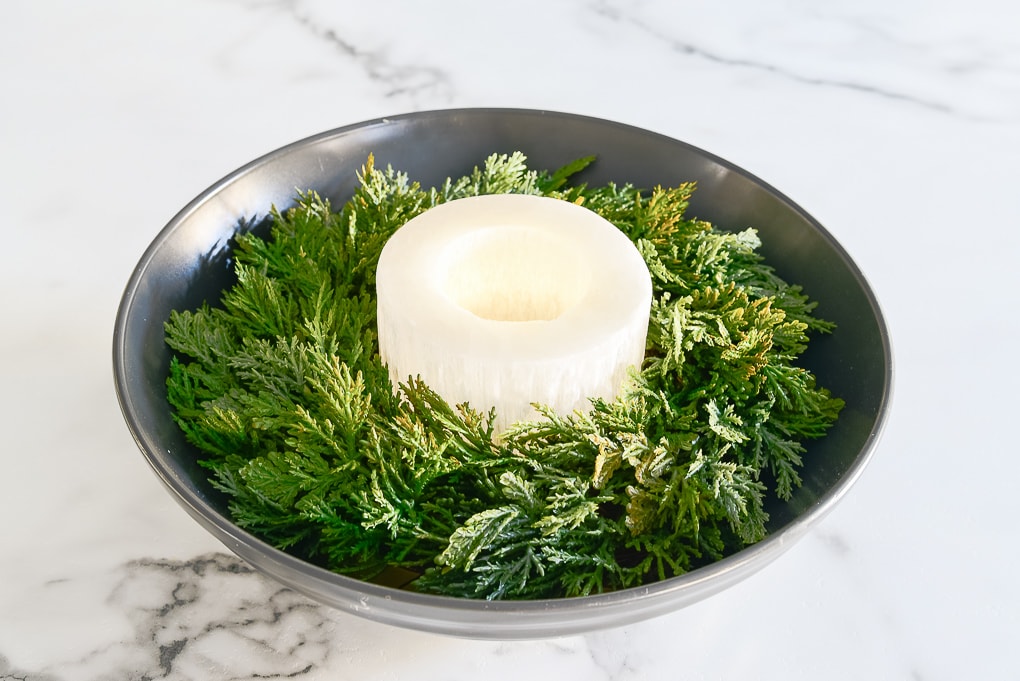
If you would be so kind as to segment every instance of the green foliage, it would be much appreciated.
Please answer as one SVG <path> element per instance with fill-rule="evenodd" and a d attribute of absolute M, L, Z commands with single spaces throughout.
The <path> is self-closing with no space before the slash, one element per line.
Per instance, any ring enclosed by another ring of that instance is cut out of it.
<path fill-rule="evenodd" d="M 382 578 L 396 569 L 413 576 L 411 589 L 458 596 L 520 599 L 583 595 L 630 587 L 684 573 L 760 540 L 766 534 L 765 498 L 786 499 L 798 485 L 805 440 L 823 436 L 843 406 L 794 362 L 807 346 L 809 333 L 830 331 L 831 325 L 812 316 L 813 304 L 798 288 L 781 281 L 756 253 L 760 241 L 753 229 L 730 234 L 685 214 L 694 185 L 640 192 L 636 187 L 569 185 L 570 178 L 594 160 L 586 157 L 550 174 L 531 170 L 520 153 L 489 158 L 469 175 L 428 191 L 392 169 L 378 170 L 369 157 L 353 197 L 338 209 L 311 191 L 286 212 L 274 211 L 268 239 L 244 233 L 235 241 L 237 283 L 214 305 L 173 312 L 166 324 L 167 341 L 174 352 L 167 392 L 182 432 L 200 450 L 214 485 L 226 494 L 236 523 L 281 548 L 337 571 L 367 579 Z M 560 416 L 542 408 L 541 417 L 494 436 L 493 414 L 449 404 L 419 381 L 393 387 L 379 358 L 375 328 L 375 267 L 384 243 L 405 221 L 436 204 L 466 196 L 504 192 L 543 194 L 586 205 L 614 223 L 634 241 L 650 268 L 655 295 L 650 315 L 646 360 L 614 401 L 594 400 L 589 412 Z"/>

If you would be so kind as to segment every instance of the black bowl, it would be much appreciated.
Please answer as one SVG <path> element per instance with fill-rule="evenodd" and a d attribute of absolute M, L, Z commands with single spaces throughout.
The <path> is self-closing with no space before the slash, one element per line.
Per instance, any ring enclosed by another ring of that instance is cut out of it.
<path fill-rule="evenodd" d="M 534 638 L 570 634 L 628 623 L 661 614 L 704 598 L 748 576 L 776 558 L 832 508 L 858 478 L 874 450 L 889 405 L 892 371 L 889 335 L 872 291 L 846 252 L 820 224 L 781 193 L 733 164 L 682 142 L 622 124 L 568 114 L 523 110 L 466 109 L 415 113 L 343 127 L 291 144 L 249 163 L 211 186 L 170 221 L 143 255 L 129 281 L 116 320 L 113 353 L 116 388 L 125 419 L 144 456 L 179 503 L 227 547 L 256 568 L 316 600 L 379 621 L 417 629 L 475 638 Z M 490 154 L 524 151 L 531 167 L 554 169 L 578 157 L 596 154 L 598 159 L 577 178 L 592 185 L 629 182 L 642 187 L 698 181 L 688 213 L 727 229 L 757 228 L 763 242 L 762 252 L 781 277 L 799 284 L 819 303 L 818 314 L 838 324 L 835 333 L 815 340 L 802 361 L 824 385 L 847 402 L 839 420 L 826 438 L 810 443 L 801 487 L 790 502 L 770 506 L 770 534 L 765 540 L 716 563 L 653 585 L 590 597 L 516 602 L 492 602 L 423 595 L 363 582 L 329 572 L 276 549 L 237 527 L 230 519 L 224 499 L 211 486 L 196 462 L 199 456 L 172 420 L 164 389 L 170 358 L 162 326 L 171 311 L 217 300 L 231 280 L 229 243 L 242 224 L 292 204 L 298 190 L 313 189 L 340 206 L 356 187 L 356 173 L 371 152 L 380 168 L 389 164 L 429 186 L 466 174 Z"/>

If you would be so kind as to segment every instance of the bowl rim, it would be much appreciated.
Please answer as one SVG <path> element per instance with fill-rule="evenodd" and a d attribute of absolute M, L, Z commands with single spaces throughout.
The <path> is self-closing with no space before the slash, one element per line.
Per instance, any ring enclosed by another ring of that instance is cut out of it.
<path fill-rule="evenodd" d="M 245 546 L 266 556 L 272 564 L 258 566 L 292 588 L 323 599 L 319 590 L 284 580 L 274 571 L 281 569 L 298 571 L 316 583 L 347 592 L 364 604 L 366 598 L 401 602 L 424 613 L 456 612 L 462 615 L 497 614 L 509 617 L 497 624 L 498 638 L 532 638 L 573 632 L 554 616 L 560 610 L 611 610 L 613 627 L 624 622 L 617 609 L 624 605 L 635 613 L 631 621 L 680 607 L 674 604 L 656 609 L 653 602 L 668 594 L 684 591 L 697 584 L 717 581 L 719 591 L 767 565 L 784 551 L 784 545 L 798 538 L 830 512 L 858 480 L 872 459 L 888 420 L 893 392 L 894 371 L 892 341 L 878 299 L 855 261 L 825 227 L 789 197 L 742 167 L 686 142 L 625 123 L 571 113 L 521 108 L 469 107 L 420 111 L 367 119 L 314 134 L 267 152 L 221 177 L 192 199 L 169 220 L 141 255 L 126 284 L 117 310 L 113 335 L 113 370 L 116 395 L 129 432 L 156 475 L 188 513 L 242 559 L 250 562 Z M 590 122 L 657 138 L 672 144 L 680 144 L 763 188 L 809 222 L 838 254 L 859 284 L 877 322 L 885 364 L 882 377 L 883 389 L 872 430 L 844 474 L 806 510 L 758 542 L 724 558 L 684 574 L 642 586 L 586 596 L 528 600 L 484 600 L 418 593 L 366 582 L 319 567 L 276 548 L 239 527 L 188 486 L 163 458 L 159 446 L 143 428 L 133 401 L 126 363 L 131 350 L 126 345 L 127 327 L 139 288 L 155 256 L 187 218 L 229 185 L 296 150 L 329 139 L 360 133 L 367 129 L 411 120 L 462 115 L 501 116 L 529 115 Z M 486 638 L 477 621 L 451 622 L 445 629 L 424 614 L 429 632 Z M 365 617 L 408 627 L 406 616 L 394 617 L 366 608 Z M 574 633 L 601 627 L 574 626 Z M 335 607 L 351 606 L 344 600 L 329 603 Z"/>

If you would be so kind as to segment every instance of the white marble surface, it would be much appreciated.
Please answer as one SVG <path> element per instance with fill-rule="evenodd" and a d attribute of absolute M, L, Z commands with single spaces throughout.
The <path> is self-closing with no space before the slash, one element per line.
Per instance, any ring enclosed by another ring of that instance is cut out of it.
<path fill-rule="evenodd" d="M 1020 217 L 1020 11 L 1012 0 L 698 3 L 663 0 L 523 0 L 518 2 L 263 0 L 92 2 L 7 0 L 0 12 L 0 386 L 0 679 L 519 679 L 1020 679 L 1015 651 L 1020 622 L 1017 423 Z M 854 256 L 879 294 L 893 334 L 898 365 L 895 410 L 875 459 L 851 494 L 819 528 L 761 574 L 697 606 L 627 628 L 558 640 L 511 643 L 464 641 L 393 629 L 319 607 L 247 570 L 178 508 L 148 469 L 123 424 L 111 384 L 110 345 L 114 314 L 124 284 L 144 247 L 181 206 L 222 175 L 277 146 L 341 125 L 406 111 L 465 106 L 546 108 L 619 120 L 677 137 L 726 157 L 782 189 L 822 221 Z"/>

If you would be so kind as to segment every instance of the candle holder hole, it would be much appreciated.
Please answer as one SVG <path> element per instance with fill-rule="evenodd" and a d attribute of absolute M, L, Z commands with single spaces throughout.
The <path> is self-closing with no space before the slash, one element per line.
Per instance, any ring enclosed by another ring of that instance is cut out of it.
<path fill-rule="evenodd" d="M 588 265 L 568 240 L 537 228 L 508 226 L 489 228 L 471 233 L 453 241 L 445 267 L 444 293 L 458 306 L 483 319 L 508 322 L 551 321 L 557 318 L 580 302 L 588 290 L 592 275 Z"/>

